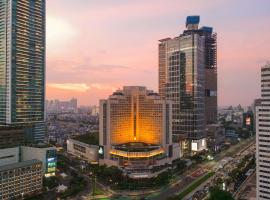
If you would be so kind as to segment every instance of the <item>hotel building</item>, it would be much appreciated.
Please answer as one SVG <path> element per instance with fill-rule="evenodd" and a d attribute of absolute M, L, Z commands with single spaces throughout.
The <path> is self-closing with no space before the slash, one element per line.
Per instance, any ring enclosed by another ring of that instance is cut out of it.
<path fill-rule="evenodd" d="M 99 164 L 105 164 L 111 166 L 117 166 L 125 172 L 130 178 L 148 178 L 156 175 L 161 171 L 166 169 L 171 163 L 174 158 L 178 158 L 180 154 L 179 146 L 172 144 L 172 126 L 171 122 L 172 108 L 172 104 L 170 100 L 164 100 L 156 93 L 143 87 L 137 86 L 127 86 L 120 90 L 116 91 L 107 100 L 100 100 L 100 111 L 99 117 L 100 121 L 99 134 L 99 141 L 100 145 L 99 150 Z"/>
<path fill-rule="evenodd" d="M 257 147 L 256 145 L 257 173 L 257 200 L 270 200 L 270 65 L 269 63 L 261 68 L 261 105 L 256 107 L 256 134 L 257 136 L 256 141 Z"/>
<path fill-rule="evenodd" d="M 159 92 L 162 97 L 172 101 L 172 124 L 173 142 L 182 142 L 182 146 L 188 153 L 191 150 L 195 152 L 206 148 L 205 131 L 207 124 L 213 124 L 217 123 L 217 75 L 216 52 L 217 48 L 216 41 L 216 35 L 211 27 L 199 27 L 200 16 L 188 16 L 186 22 L 186 30 L 181 34 L 174 38 L 167 38 L 159 40 Z"/>
<path fill-rule="evenodd" d="M 0 126 L 20 125 L 18 126 L 26 125 L 26 131 L 28 135 L 32 135 L 32 139 L 38 141 L 43 141 L 45 129 L 44 122 L 44 99 L 45 91 L 44 87 L 45 83 L 45 0 L 37 0 L 33 1 L 23 0 L 1 0 L 0 3 L 0 85 Z"/>

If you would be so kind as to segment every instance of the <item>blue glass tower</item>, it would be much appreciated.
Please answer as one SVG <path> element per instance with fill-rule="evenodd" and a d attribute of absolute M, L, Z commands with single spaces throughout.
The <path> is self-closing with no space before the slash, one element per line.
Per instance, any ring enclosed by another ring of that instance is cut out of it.
<path fill-rule="evenodd" d="M 35 141 L 42 141 L 44 138 L 45 127 L 44 129 L 44 111 L 45 81 L 45 0 L 1 0 L 0 3 L 0 85 L 0 125 L 4 126 L 17 125 L 27 127 L 27 132 Z"/>

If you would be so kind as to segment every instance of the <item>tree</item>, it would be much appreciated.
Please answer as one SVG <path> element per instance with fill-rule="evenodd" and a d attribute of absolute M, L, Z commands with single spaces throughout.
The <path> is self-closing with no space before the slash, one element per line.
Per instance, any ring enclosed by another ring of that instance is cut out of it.
<path fill-rule="evenodd" d="M 229 192 L 221 190 L 219 187 L 212 187 L 214 188 L 210 188 L 210 196 L 209 200 L 234 200 L 233 196 Z"/>

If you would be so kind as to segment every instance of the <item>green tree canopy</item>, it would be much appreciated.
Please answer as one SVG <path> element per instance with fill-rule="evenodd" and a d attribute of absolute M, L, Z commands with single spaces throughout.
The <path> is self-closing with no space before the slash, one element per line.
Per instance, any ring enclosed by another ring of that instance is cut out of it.
<path fill-rule="evenodd" d="M 228 192 L 226 191 L 221 190 L 219 187 L 212 187 L 214 188 L 210 188 L 210 196 L 209 200 L 234 200 L 233 196 Z"/>

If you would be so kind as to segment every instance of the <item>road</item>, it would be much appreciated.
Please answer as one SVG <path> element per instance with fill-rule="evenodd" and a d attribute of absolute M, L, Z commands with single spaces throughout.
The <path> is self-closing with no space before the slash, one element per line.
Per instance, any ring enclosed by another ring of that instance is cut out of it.
<path fill-rule="evenodd" d="M 72 155 L 68 154 L 64 152 L 62 155 L 63 156 L 67 159 L 69 160 L 69 169 L 70 171 L 74 171 L 78 175 L 83 177 L 86 183 L 84 190 L 79 193 L 79 194 L 72 198 L 72 200 L 74 199 L 79 200 L 91 199 L 93 198 L 92 193 L 92 177 L 90 177 L 80 172 L 81 171 L 76 168 L 77 167 L 80 165 L 80 162 L 75 162 L 79 159 L 78 158 Z M 102 189 L 107 197 L 111 196 L 115 193 L 114 192 L 108 189 L 108 188 L 97 181 L 96 182 L 96 187 Z"/>
<path fill-rule="evenodd" d="M 155 191 L 152 191 L 152 193 L 148 195 L 142 195 L 149 199 L 154 200 L 164 200 L 171 196 L 174 196 L 178 194 L 184 190 L 189 184 L 196 180 L 196 178 L 190 176 L 192 173 L 200 168 L 202 168 L 208 171 L 214 171 L 219 167 L 220 163 L 220 161 L 226 157 L 231 156 L 235 156 L 233 157 L 237 158 L 237 156 L 243 152 L 248 148 L 255 143 L 255 139 L 251 138 L 241 142 L 233 146 L 217 155 L 213 161 L 208 162 L 201 164 L 194 168 L 189 170 L 183 174 L 179 176 L 176 177 L 175 181 L 171 184 L 160 189 Z M 76 199 L 89 199 L 89 198 L 91 194 L 91 179 L 87 176 L 82 174 L 75 168 L 74 168 L 79 174 L 83 175 L 85 179 L 87 179 L 88 184 L 84 191 L 83 191 L 78 195 Z M 112 194 L 120 196 L 124 195 L 125 196 L 129 193 L 128 191 L 124 192 L 116 192 L 107 190 L 106 186 L 105 186 L 98 184 L 100 188 L 104 189 L 106 191 L 107 195 L 108 196 L 112 196 Z M 202 188 L 200 186 L 192 193 L 195 193 L 198 189 Z M 64 156 L 72 160 L 69 155 Z"/>
<path fill-rule="evenodd" d="M 221 169 L 220 166 L 216 166 L 218 170 L 216 174 L 211 179 L 213 180 L 221 176 L 226 176 L 227 174 L 227 170 L 231 171 L 232 169 L 236 168 L 237 165 L 239 160 L 242 160 L 247 154 L 251 154 L 255 152 L 255 141 L 253 141 L 250 143 L 241 150 L 241 151 L 234 155 L 234 157 L 224 165 L 223 165 Z M 207 187 L 213 185 L 213 182 L 208 180 L 208 181 L 205 182 L 205 184 L 203 184 L 197 188 L 192 192 L 194 194 L 199 191 L 203 191 L 201 190 L 205 187 L 202 185 L 207 185 Z M 192 197 L 191 193 L 190 195 L 189 193 L 188 197 Z M 201 194 L 199 195 L 203 197 L 203 195 Z M 187 199 L 189 198 L 184 198 Z"/>
<path fill-rule="evenodd" d="M 254 176 L 256 176 L 255 170 L 250 176 L 246 178 L 246 179 L 241 185 L 237 191 L 235 192 L 234 197 L 236 199 L 240 198 L 239 197 L 242 193 L 246 186 L 250 181 L 253 177 L 254 179 Z"/>
<path fill-rule="evenodd" d="M 239 143 L 220 153 L 214 160 L 200 165 L 196 168 L 189 173 L 191 173 L 199 168 L 203 168 L 208 170 L 210 171 L 214 171 L 219 167 L 220 163 L 220 161 L 226 157 L 235 155 L 236 156 L 240 154 L 250 147 L 255 144 L 255 139 L 254 137 L 243 141 Z M 156 192 L 155 195 L 152 195 L 148 196 L 149 199 L 154 200 L 164 200 L 170 196 L 174 196 L 178 194 L 184 190 L 188 184 L 186 179 L 187 179 L 189 172 L 185 173 L 177 179 L 175 183 L 168 186 L 168 187 Z"/>

